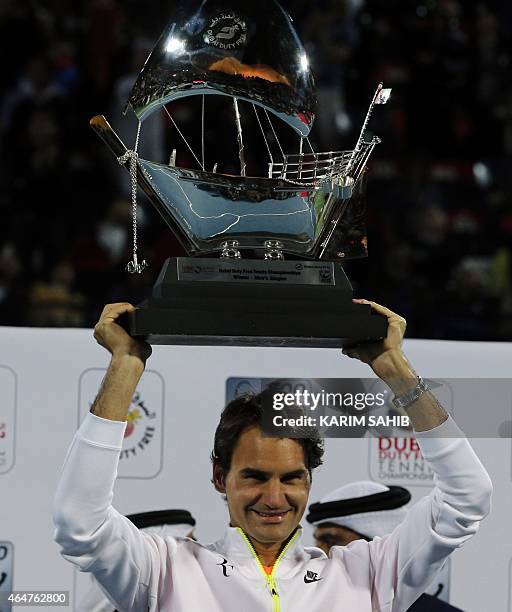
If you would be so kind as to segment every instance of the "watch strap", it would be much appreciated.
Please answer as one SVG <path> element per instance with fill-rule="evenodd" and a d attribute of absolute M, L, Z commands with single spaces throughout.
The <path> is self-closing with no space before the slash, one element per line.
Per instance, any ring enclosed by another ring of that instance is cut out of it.
<path fill-rule="evenodd" d="M 419 399 L 425 392 L 429 390 L 428 386 L 419 375 L 418 378 L 418 384 L 414 388 L 407 392 L 399 396 L 395 396 L 392 400 L 393 405 L 398 409 L 402 409 L 403 410 L 409 407 L 413 403 Z"/>

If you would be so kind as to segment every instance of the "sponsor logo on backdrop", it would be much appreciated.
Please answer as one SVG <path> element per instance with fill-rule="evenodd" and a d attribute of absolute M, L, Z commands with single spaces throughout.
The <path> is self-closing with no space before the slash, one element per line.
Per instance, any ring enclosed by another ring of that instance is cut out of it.
<path fill-rule="evenodd" d="M 163 425 L 164 381 L 160 374 L 154 371 L 147 370 L 144 374 L 132 399 L 127 416 L 127 425 L 120 455 L 118 474 L 119 478 L 153 478 L 157 476 L 163 466 Z M 90 368 L 81 374 L 79 384 L 79 422 L 81 422 L 92 405 L 106 371 L 105 369 Z"/>
<path fill-rule="evenodd" d="M 369 440 L 369 472 L 372 479 L 386 484 L 406 486 L 411 485 L 432 486 L 434 473 L 422 456 L 420 447 L 410 427 L 397 427 L 393 435 L 378 435 L 378 429 L 372 432 L 378 436 Z M 449 413 L 453 412 L 453 393 L 451 387 L 445 381 L 425 380 L 429 387 L 433 391 L 440 402 Z M 405 411 L 397 409 L 392 402 L 393 395 L 388 393 L 386 402 L 382 409 L 382 414 L 389 416 L 406 415 Z M 374 389 L 386 386 L 380 381 L 376 381 Z"/>
<path fill-rule="evenodd" d="M 251 378 L 231 377 L 226 380 L 226 393 L 225 402 L 226 404 L 239 397 L 246 395 L 255 395 L 261 392 L 262 388 L 261 384 L 263 379 L 257 378 Z"/>
<path fill-rule="evenodd" d="M 407 483 L 432 485 L 434 473 L 424 459 L 415 436 L 395 436 L 391 437 L 383 436 L 378 438 L 370 440 L 370 475 L 375 480 L 382 481 L 388 484 L 401 484 L 407 488 Z"/>
<path fill-rule="evenodd" d="M 14 550 L 13 543 L 6 541 L 0 541 L 0 592 L 8 592 L 12 591 L 13 587 Z M 0 609 L 0 612 L 11 612 L 12 606 L 11 602 L 2 602 Z"/>
<path fill-rule="evenodd" d="M 265 389 L 276 380 L 271 378 L 241 377 L 229 377 L 226 382 L 226 394 L 225 398 L 226 404 L 235 399 L 243 395 L 257 395 Z M 284 381 L 281 385 L 280 390 L 286 393 L 304 392 L 304 390 L 311 391 L 317 387 L 314 380 L 310 379 L 280 379 Z"/>
<path fill-rule="evenodd" d="M 15 459 L 16 418 L 17 377 L 13 370 L 5 366 L 0 366 L 0 474 L 7 473 L 14 465 Z"/>
<path fill-rule="evenodd" d="M 143 397 L 137 392 L 134 396 L 127 417 L 127 425 L 124 436 L 123 449 L 120 456 L 121 460 L 135 457 L 139 454 L 147 450 L 153 441 L 157 432 L 158 420 L 157 412 L 151 410 L 147 407 Z"/>

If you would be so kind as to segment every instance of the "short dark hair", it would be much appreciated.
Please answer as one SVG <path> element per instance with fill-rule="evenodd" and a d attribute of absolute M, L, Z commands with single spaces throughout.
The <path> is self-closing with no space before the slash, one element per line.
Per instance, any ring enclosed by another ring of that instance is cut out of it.
<path fill-rule="evenodd" d="M 250 394 L 243 395 L 233 400 L 225 406 L 215 433 L 213 450 L 211 454 L 211 460 L 214 465 L 219 465 L 225 477 L 230 469 L 232 457 L 235 447 L 242 433 L 253 426 L 261 427 L 260 423 L 263 415 L 263 405 L 264 397 L 270 391 L 266 390 L 256 395 Z M 309 427 L 304 437 L 292 437 L 303 447 L 305 463 L 311 477 L 312 470 L 321 465 L 324 452 L 324 442 L 316 429 Z"/>

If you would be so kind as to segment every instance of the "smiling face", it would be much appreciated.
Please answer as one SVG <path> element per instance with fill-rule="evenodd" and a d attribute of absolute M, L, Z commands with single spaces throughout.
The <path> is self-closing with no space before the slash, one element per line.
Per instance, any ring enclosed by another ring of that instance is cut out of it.
<path fill-rule="evenodd" d="M 233 452 L 229 472 L 223 476 L 220 466 L 214 465 L 214 481 L 216 489 L 227 496 L 231 527 L 241 527 L 254 543 L 266 545 L 283 543 L 297 527 L 306 507 L 310 488 L 310 477 L 305 464 L 303 448 L 297 441 L 289 438 L 278 438 L 264 437 L 259 427 L 253 426 L 242 433 Z"/>

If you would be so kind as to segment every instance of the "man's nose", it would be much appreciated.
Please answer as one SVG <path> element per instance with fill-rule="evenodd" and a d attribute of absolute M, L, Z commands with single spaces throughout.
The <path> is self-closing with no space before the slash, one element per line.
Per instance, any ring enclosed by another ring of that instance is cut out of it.
<path fill-rule="evenodd" d="M 270 509 L 283 509 L 289 506 L 284 493 L 285 489 L 279 478 L 270 478 L 265 484 L 262 497 L 260 501 Z"/>

